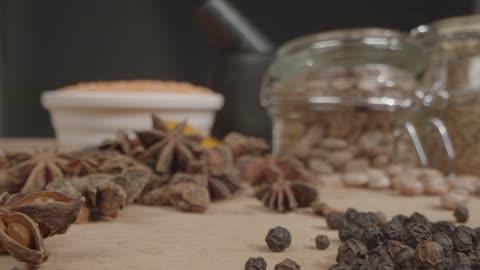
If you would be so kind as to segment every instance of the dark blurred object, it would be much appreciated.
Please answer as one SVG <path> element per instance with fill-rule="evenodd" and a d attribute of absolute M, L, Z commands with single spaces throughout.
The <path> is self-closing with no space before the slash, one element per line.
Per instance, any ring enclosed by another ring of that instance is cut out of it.
<path fill-rule="evenodd" d="M 207 0 L 197 11 L 197 18 L 202 27 L 214 41 L 216 46 L 221 50 L 213 70 L 211 87 L 225 96 L 225 103 L 223 109 L 218 112 L 212 134 L 220 138 L 232 131 L 237 131 L 249 135 L 270 138 L 271 123 L 259 102 L 259 91 L 263 73 L 272 59 L 271 56 L 275 46 L 251 24 L 234 8 L 228 2 L 221 0 Z"/>
<path fill-rule="evenodd" d="M 212 134 L 218 137 L 222 137 L 231 131 L 236 131 L 253 136 L 262 137 L 269 140 L 271 136 L 271 122 L 265 109 L 260 106 L 259 97 L 259 92 L 261 80 L 264 72 L 272 59 L 270 55 L 263 55 L 251 53 L 229 53 L 220 55 L 213 70 L 211 87 L 225 96 L 225 101 L 223 109 L 217 112 L 215 123 L 212 132 Z"/>
<path fill-rule="evenodd" d="M 2 109 L 4 102 L 5 80 L 5 73 L 6 51 L 6 44 L 7 30 L 6 32 L 7 24 L 7 2 L 3 1 L 0 1 L 0 136 L 4 131 L 4 110 Z"/>
<path fill-rule="evenodd" d="M 254 53 L 267 54 L 274 50 L 271 42 L 262 34 L 244 17 L 232 6 L 227 1 L 219 0 L 207 0 L 198 10 L 196 15 L 199 22 L 210 37 L 219 48 L 226 51 L 243 52 L 245 51 Z"/>

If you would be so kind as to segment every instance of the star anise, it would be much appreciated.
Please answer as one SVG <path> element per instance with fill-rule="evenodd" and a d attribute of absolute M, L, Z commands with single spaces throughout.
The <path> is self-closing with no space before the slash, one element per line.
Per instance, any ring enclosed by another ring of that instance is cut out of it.
<path fill-rule="evenodd" d="M 180 210 L 188 212 L 205 212 L 208 208 L 210 200 L 207 185 L 207 179 L 205 175 L 197 174 L 177 173 L 172 177 L 168 183 L 161 187 L 145 192 L 141 199 L 142 203 L 149 205 L 171 205 Z"/>
<path fill-rule="evenodd" d="M 282 212 L 290 211 L 297 208 L 310 206 L 312 202 L 314 202 L 318 195 L 317 189 L 314 187 L 314 183 L 311 183 L 308 179 L 298 178 L 285 178 L 288 174 L 289 170 L 279 167 L 282 165 L 270 157 L 267 161 L 268 167 L 263 175 L 267 176 L 268 178 L 260 184 L 256 190 L 255 197 L 263 202 L 264 205 L 272 209 Z"/>
<path fill-rule="evenodd" d="M 203 151 L 199 144 L 203 138 L 197 135 L 185 135 L 184 130 L 186 126 L 186 122 L 179 123 L 173 129 L 169 129 L 164 121 L 155 115 L 152 115 L 153 126 L 152 130 L 141 131 L 135 132 L 145 150 L 139 158 L 139 159 L 153 168 L 156 173 L 161 174 L 173 174 L 177 172 L 186 172 L 190 166 L 194 165 Z"/>
<path fill-rule="evenodd" d="M 144 151 L 143 147 L 138 140 L 134 140 L 129 138 L 128 134 L 122 130 L 117 131 L 115 139 L 108 139 L 98 146 L 97 148 L 101 150 L 114 151 L 133 157 L 137 157 Z"/>
<path fill-rule="evenodd" d="M 22 194 L 11 195 L 7 193 L 0 194 L 0 253 L 8 253 L 18 260 L 27 263 L 29 269 L 34 269 L 39 268 L 40 264 L 47 260 L 48 255 L 44 248 L 43 239 L 58 234 L 63 234 L 76 219 L 84 200 L 83 198 L 74 199 L 57 192 L 39 192 L 26 195 Z"/>
<path fill-rule="evenodd" d="M 86 201 L 85 205 L 89 210 L 89 216 L 93 219 L 108 219 L 115 218 L 120 210 L 124 207 L 126 203 L 131 203 L 139 196 L 148 180 L 149 176 L 148 172 L 144 170 L 132 169 L 128 169 L 121 175 L 101 174 L 92 174 L 81 177 L 76 177 L 69 179 L 58 179 L 50 183 L 46 188 L 48 190 L 61 192 L 74 197 L 85 197 Z"/>
<path fill-rule="evenodd" d="M 256 157 L 246 156 L 238 160 L 237 165 L 242 179 L 244 179 L 253 186 L 257 186 L 272 183 L 276 181 L 277 177 L 275 170 L 280 170 L 284 178 L 297 182 L 309 182 L 317 184 L 322 184 L 320 179 L 306 168 L 304 164 L 299 160 L 293 157 L 274 158 L 270 156 L 262 157 Z"/>
<path fill-rule="evenodd" d="M 70 161 L 65 157 L 59 154 L 53 149 L 46 149 L 42 150 L 35 150 L 32 154 L 22 153 L 14 154 L 10 155 L 10 160 L 11 164 L 8 170 L 9 177 L 11 180 L 13 186 L 21 186 L 20 190 L 15 190 L 12 192 L 30 193 L 44 190 L 45 186 L 50 182 L 57 178 L 61 178 L 66 175 L 65 168 Z"/>
<path fill-rule="evenodd" d="M 112 174 L 123 174 L 127 170 L 132 168 L 142 170 L 148 171 L 150 173 L 151 169 L 142 163 L 128 156 L 114 152 L 105 152 L 101 157 L 99 157 L 100 161 L 100 165 L 98 167 L 98 172 Z"/>
<path fill-rule="evenodd" d="M 213 201 L 226 199 L 232 197 L 241 187 L 238 170 L 234 165 L 233 155 L 230 149 L 224 146 L 219 145 L 206 151 L 203 157 L 206 164 L 203 172 L 200 172 L 207 176 L 208 188 L 211 200 Z"/>
<path fill-rule="evenodd" d="M 83 151 L 79 152 L 74 152 L 65 154 L 62 156 L 66 157 L 69 161 L 64 167 L 66 172 L 65 176 L 69 177 L 78 176 L 83 176 L 94 173 L 98 172 L 101 161 L 99 157 L 94 152 L 88 151 Z"/>
<path fill-rule="evenodd" d="M 246 136 L 241 134 L 237 132 L 230 132 L 224 139 L 224 143 L 229 147 L 230 147 L 234 155 L 235 159 L 239 158 L 242 156 L 260 156 L 266 153 L 270 150 L 270 146 L 264 139 L 253 137 Z"/>

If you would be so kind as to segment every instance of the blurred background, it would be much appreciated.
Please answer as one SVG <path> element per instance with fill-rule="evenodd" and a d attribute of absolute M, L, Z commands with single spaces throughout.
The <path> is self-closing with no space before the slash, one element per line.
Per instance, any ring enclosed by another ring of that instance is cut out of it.
<path fill-rule="evenodd" d="M 166 0 L 84 0 L 80 1 L 30 0 L 0 0 L 0 136 L 32 136 L 36 137 L 53 136 L 47 112 L 41 107 L 39 98 L 42 91 L 83 81 L 133 79 L 153 79 L 186 81 L 215 88 L 214 74 L 226 53 L 221 51 L 212 43 L 193 17 L 194 12 L 203 1 L 197 0 L 170 1 Z M 475 13 L 480 10 L 479 1 L 468 0 L 446 1 L 387 1 L 383 0 L 357 1 L 346 0 L 326 1 L 299 0 L 295 1 L 255 0 L 230 0 L 232 4 L 277 46 L 288 40 L 301 35 L 337 28 L 368 26 L 386 27 L 408 31 L 415 26 L 442 18 Z M 258 104 L 258 88 L 252 85 L 249 89 L 233 89 L 238 92 L 247 91 L 255 98 L 244 99 L 234 106 L 247 109 L 261 110 Z"/>

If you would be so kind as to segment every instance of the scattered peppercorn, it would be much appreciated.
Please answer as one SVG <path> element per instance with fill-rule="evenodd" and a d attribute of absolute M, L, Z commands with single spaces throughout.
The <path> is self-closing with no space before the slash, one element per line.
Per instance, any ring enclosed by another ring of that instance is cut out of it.
<path fill-rule="evenodd" d="M 454 216 L 455 216 L 457 222 L 461 223 L 465 223 L 468 221 L 469 217 L 469 212 L 468 208 L 467 208 L 463 206 L 458 206 L 460 207 L 455 208 L 454 212 Z"/>
<path fill-rule="evenodd" d="M 345 222 L 345 218 L 343 214 L 337 212 L 333 212 L 326 216 L 326 222 L 329 229 L 334 230 L 339 230 L 344 227 Z"/>
<path fill-rule="evenodd" d="M 283 261 L 275 265 L 274 270 L 300 270 L 301 268 L 299 264 L 292 260 L 287 258 Z"/>
<path fill-rule="evenodd" d="M 318 235 L 315 239 L 315 241 L 317 249 L 322 250 L 324 250 L 328 248 L 330 244 L 330 240 L 329 240 L 328 236 L 324 235 Z"/>
<path fill-rule="evenodd" d="M 250 258 L 249 258 L 245 264 L 245 270 L 266 270 L 267 268 L 267 264 L 265 260 L 261 257 L 254 258 L 252 257 Z"/>
<path fill-rule="evenodd" d="M 277 227 L 270 229 L 265 239 L 266 242 L 270 250 L 274 252 L 281 252 L 288 248 L 290 246 L 291 242 L 292 241 L 290 232 L 285 228 L 283 227 L 277 226 Z"/>

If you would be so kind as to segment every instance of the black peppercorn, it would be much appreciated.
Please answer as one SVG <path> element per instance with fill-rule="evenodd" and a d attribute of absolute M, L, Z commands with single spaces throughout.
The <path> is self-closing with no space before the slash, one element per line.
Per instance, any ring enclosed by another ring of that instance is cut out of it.
<path fill-rule="evenodd" d="M 453 245 L 455 250 L 462 252 L 466 252 L 472 249 L 473 243 L 474 232 L 471 228 L 461 225 L 460 224 L 453 232 L 451 236 Z"/>
<path fill-rule="evenodd" d="M 387 222 L 381 229 L 383 234 L 386 239 L 390 240 L 403 241 L 405 238 L 407 233 L 404 226 L 399 222 L 397 221 L 392 221 L 394 220 Z"/>
<path fill-rule="evenodd" d="M 291 237 L 290 233 L 286 228 L 278 226 L 274 228 L 270 229 L 265 239 L 266 242 L 270 250 L 274 252 L 281 252 L 283 251 L 290 246 L 291 242 Z"/>
<path fill-rule="evenodd" d="M 368 251 L 367 247 L 360 241 L 355 239 L 351 239 L 344 242 L 339 246 L 337 255 L 336 259 L 338 263 L 343 263 L 348 265 L 353 263 L 355 260 L 360 259 L 364 259 Z"/>
<path fill-rule="evenodd" d="M 362 236 L 362 242 L 366 245 L 369 250 L 371 250 L 379 246 L 384 243 L 384 238 L 382 233 L 379 228 L 374 227 L 370 227 L 372 228 L 365 229 Z"/>
<path fill-rule="evenodd" d="M 340 230 L 345 224 L 345 217 L 341 213 L 335 212 L 333 212 L 326 216 L 326 222 L 329 229 L 334 230 Z"/>
<path fill-rule="evenodd" d="M 416 256 L 415 255 L 415 250 L 408 246 L 405 246 L 405 247 L 401 249 L 397 252 L 396 253 L 393 258 L 394 263 L 396 264 L 398 269 L 414 269 Z"/>
<path fill-rule="evenodd" d="M 339 230 L 339 238 L 341 242 L 344 242 L 351 239 L 356 239 L 362 241 L 363 229 L 358 228 L 357 226 L 353 224 L 348 223 L 344 225 L 342 229 Z"/>
<path fill-rule="evenodd" d="M 266 270 L 267 268 L 267 264 L 265 260 L 261 257 L 254 258 L 253 257 L 249 258 L 245 264 L 244 270 Z"/>
<path fill-rule="evenodd" d="M 353 224 L 354 224 L 360 213 L 360 212 L 353 208 L 348 208 L 345 213 L 345 216 L 346 222 Z"/>
<path fill-rule="evenodd" d="M 432 241 L 423 241 L 419 243 L 416 247 L 416 251 L 415 252 L 417 264 L 427 269 L 432 268 L 439 264 L 443 263 L 445 259 L 445 253 L 443 247 L 438 243 Z"/>
<path fill-rule="evenodd" d="M 452 241 L 448 235 L 444 233 L 440 232 L 439 232 L 432 234 L 432 238 L 431 240 L 440 244 L 443 248 L 447 256 L 453 253 L 453 245 Z"/>
<path fill-rule="evenodd" d="M 469 256 L 461 252 L 454 252 L 449 258 L 449 266 L 451 269 L 455 269 L 455 267 L 460 266 L 472 267 L 472 262 Z"/>
<path fill-rule="evenodd" d="M 417 212 L 414 212 L 408 219 L 408 223 L 412 223 L 419 224 L 427 225 L 427 228 L 429 222 L 427 218 L 423 215 Z"/>
<path fill-rule="evenodd" d="M 423 224 L 418 224 L 412 223 L 414 224 L 409 224 L 406 229 L 408 234 L 405 240 L 405 243 L 410 246 L 410 247 L 415 248 L 419 242 L 426 240 L 429 240 L 431 237 L 431 233 L 427 226 Z"/>
<path fill-rule="evenodd" d="M 283 261 L 275 265 L 274 270 L 300 270 L 301 268 L 299 264 L 298 264 L 294 261 L 287 258 Z"/>
<path fill-rule="evenodd" d="M 351 223 L 356 225 L 361 228 L 369 228 L 378 224 L 378 218 L 375 214 L 370 212 L 371 213 L 359 213 L 359 214 L 356 219 L 352 222 Z"/>
<path fill-rule="evenodd" d="M 394 258 L 397 253 L 401 250 L 408 247 L 409 249 L 410 247 L 398 241 L 392 240 L 388 240 L 385 245 L 386 250 L 390 257 Z"/>
<path fill-rule="evenodd" d="M 449 237 L 453 231 L 454 231 L 456 227 L 453 223 L 445 221 L 440 221 L 433 223 L 433 224 L 431 229 L 433 234 L 439 232 L 447 234 Z"/>
<path fill-rule="evenodd" d="M 461 223 L 465 223 L 468 221 L 469 217 L 469 212 L 468 208 L 467 208 L 463 206 L 458 206 L 460 207 L 455 208 L 454 212 L 454 216 L 455 216 L 457 222 Z"/>
<path fill-rule="evenodd" d="M 409 217 L 408 217 L 404 215 L 395 215 L 392 219 L 391 221 L 397 222 L 403 225 L 404 226 L 406 226 L 409 221 Z"/>
<path fill-rule="evenodd" d="M 480 251 L 476 250 L 474 250 L 469 253 L 469 257 L 471 261 L 472 267 L 474 269 L 480 269 Z"/>
<path fill-rule="evenodd" d="M 394 270 L 395 268 L 395 264 L 390 257 L 386 256 L 376 256 L 372 258 L 369 257 L 370 267 L 366 269 L 371 270 Z"/>
<path fill-rule="evenodd" d="M 318 235 L 315 239 L 315 241 L 317 249 L 322 250 L 324 250 L 328 248 L 330 244 L 330 240 L 329 240 L 328 236 L 324 235 Z"/>

